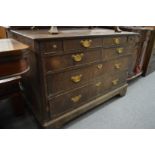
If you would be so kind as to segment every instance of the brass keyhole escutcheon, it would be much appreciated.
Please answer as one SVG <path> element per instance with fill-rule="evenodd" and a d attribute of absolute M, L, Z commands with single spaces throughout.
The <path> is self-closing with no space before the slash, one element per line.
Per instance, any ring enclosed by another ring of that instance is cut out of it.
<path fill-rule="evenodd" d="M 81 99 L 82 95 L 77 95 L 79 96 L 75 96 L 71 98 L 71 101 L 75 103 L 76 103 Z"/>
<path fill-rule="evenodd" d="M 55 44 L 53 44 L 53 48 L 56 49 L 57 47 L 57 45 Z"/>
<path fill-rule="evenodd" d="M 115 69 L 120 69 L 121 68 L 121 64 L 115 64 Z"/>
<path fill-rule="evenodd" d="M 100 69 L 104 68 L 103 67 L 103 65 L 102 64 L 98 64 L 97 68 Z"/>
<path fill-rule="evenodd" d="M 102 82 L 98 82 L 94 85 L 97 87 L 100 87 L 102 84 Z"/>
<path fill-rule="evenodd" d="M 81 73 L 80 75 L 72 76 L 71 79 L 74 83 L 77 83 L 81 81 L 82 75 Z"/>
<path fill-rule="evenodd" d="M 118 38 L 114 38 L 114 43 L 118 45 L 120 44 L 120 39 Z"/>
<path fill-rule="evenodd" d="M 112 81 L 112 83 L 114 86 L 118 84 L 119 80 L 120 79 L 116 79 Z"/>
<path fill-rule="evenodd" d="M 116 50 L 118 54 L 122 54 L 124 49 L 122 48 L 117 48 Z"/>

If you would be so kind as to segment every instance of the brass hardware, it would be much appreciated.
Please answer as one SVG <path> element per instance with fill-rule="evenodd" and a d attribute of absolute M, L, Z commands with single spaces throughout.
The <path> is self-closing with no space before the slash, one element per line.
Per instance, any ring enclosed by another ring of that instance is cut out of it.
<path fill-rule="evenodd" d="M 122 64 L 115 64 L 115 68 L 118 69 L 120 69 L 121 65 Z"/>
<path fill-rule="evenodd" d="M 71 80 L 75 83 L 77 83 L 81 81 L 82 74 L 79 75 L 73 76 L 72 75 Z"/>
<path fill-rule="evenodd" d="M 112 81 L 113 86 L 114 85 L 117 85 L 119 81 L 119 79 L 116 79 Z"/>
<path fill-rule="evenodd" d="M 94 85 L 97 87 L 101 86 L 102 82 L 98 82 Z"/>
<path fill-rule="evenodd" d="M 88 48 L 91 46 L 92 40 L 81 40 L 80 42 L 83 47 Z"/>
<path fill-rule="evenodd" d="M 82 95 L 77 95 L 79 96 L 72 97 L 71 100 L 72 102 L 76 103 L 81 99 Z"/>
<path fill-rule="evenodd" d="M 117 48 L 116 50 L 118 54 L 124 53 L 123 52 L 123 48 Z"/>
<path fill-rule="evenodd" d="M 103 65 L 101 64 L 100 63 L 97 67 L 99 68 L 97 69 L 102 69 Z"/>
<path fill-rule="evenodd" d="M 114 38 L 114 43 L 118 45 L 119 43 L 120 45 L 120 39 L 118 38 Z"/>
<path fill-rule="evenodd" d="M 57 47 L 56 43 L 55 45 L 54 43 L 53 48 L 56 49 Z"/>
<path fill-rule="evenodd" d="M 84 55 L 83 53 L 79 54 L 73 54 L 72 57 L 74 61 L 79 62 L 81 61 Z"/>

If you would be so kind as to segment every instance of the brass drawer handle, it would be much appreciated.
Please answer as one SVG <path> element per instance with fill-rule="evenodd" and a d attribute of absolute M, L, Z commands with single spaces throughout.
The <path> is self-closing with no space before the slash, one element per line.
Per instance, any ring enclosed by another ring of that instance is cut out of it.
<path fill-rule="evenodd" d="M 73 76 L 72 75 L 71 80 L 75 83 L 77 83 L 81 81 L 82 74 L 79 75 Z"/>
<path fill-rule="evenodd" d="M 83 47 L 88 48 L 91 46 L 92 40 L 81 40 L 80 42 Z"/>
<path fill-rule="evenodd" d="M 120 79 L 116 79 L 112 81 L 112 83 L 114 86 L 118 84 L 119 80 Z"/>
<path fill-rule="evenodd" d="M 76 103 L 81 99 L 82 95 L 77 95 L 79 96 L 75 96 L 71 98 L 71 101 L 75 103 Z"/>
<path fill-rule="evenodd" d="M 103 65 L 102 64 L 98 64 L 97 68 L 100 69 L 102 69 Z"/>
<path fill-rule="evenodd" d="M 57 47 L 57 45 L 55 44 L 53 44 L 53 48 L 56 49 Z"/>
<path fill-rule="evenodd" d="M 100 87 L 102 83 L 103 82 L 98 82 L 94 85 L 97 87 Z"/>
<path fill-rule="evenodd" d="M 122 54 L 124 51 L 124 49 L 122 48 L 117 48 L 116 50 L 118 54 Z"/>
<path fill-rule="evenodd" d="M 120 45 L 120 39 L 118 38 L 114 38 L 114 43 L 118 45 L 119 43 Z"/>
<path fill-rule="evenodd" d="M 121 64 L 115 64 L 115 69 L 120 69 L 121 68 Z"/>
<path fill-rule="evenodd" d="M 73 54 L 72 57 L 75 62 L 80 62 L 82 59 L 84 55 L 83 53 L 79 54 Z"/>

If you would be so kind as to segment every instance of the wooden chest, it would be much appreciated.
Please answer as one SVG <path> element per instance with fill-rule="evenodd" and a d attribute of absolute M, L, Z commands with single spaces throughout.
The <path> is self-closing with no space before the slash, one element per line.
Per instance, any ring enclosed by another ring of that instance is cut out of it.
<path fill-rule="evenodd" d="M 154 70 L 155 72 L 155 29 L 151 28 L 150 29 L 149 41 L 146 49 L 146 51 L 145 58 L 143 66 L 143 75 L 145 76 L 153 72 Z"/>
<path fill-rule="evenodd" d="M 136 77 L 140 75 L 140 74 L 147 75 L 155 70 L 155 51 L 154 40 L 155 42 L 155 30 L 153 28 L 149 27 L 139 27 L 134 26 L 130 27 L 120 27 L 124 30 L 135 32 L 139 33 L 140 34 L 140 38 L 138 44 L 138 48 L 137 55 L 135 55 L 135 66 L 134 66 L 132 74 L 130 75 L 132 79 L 132 77 Z"/>
<path fill-rule="evenodd" d="M 74 118 L 98 105 L 102 104 L 105 101 L 116 95 L 124 96 L 127 88 L 126 80 L 128 72 L 131 68 L 130 64 L 132 61 L 132 55 L 136 49 L 137 33 L 127 32 L 116 33 L 112 30 L 102 29 L 94 29 L 90 30 L 86 29 L 76 29 L 74 30 L 60 30 L 59 34 L 55 35 L 48 34 L 48 30 L 39 30 L 35 31 L 29 30 L 10 30 L 9 36 L 28 44 L 31 48 L 31 54 L 30 58 L 31 66 L 31 71 L 25 77 L 23 84 L 27 94 L 31 102 L 31 106 L 37 118 L 43 127 L 48 128 L 59 128 L 65 123 Z"/>

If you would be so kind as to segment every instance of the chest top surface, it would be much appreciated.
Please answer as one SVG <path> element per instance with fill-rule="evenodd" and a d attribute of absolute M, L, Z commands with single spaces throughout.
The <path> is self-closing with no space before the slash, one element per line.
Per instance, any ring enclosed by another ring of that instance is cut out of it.
<path fill-rule="evenodd" d="M 11 53 L 9 54 L 15 54 L 15 53 L 20 51 L 23 50 L 28 49 L 28 46 L 13 39 L 0 39 L 0 55 L 3 54 L 7 53 L 7 54 Z"/>
<path fill-rule="evenodd" d="M 126 32 L 124 31 L 120 32 L 116 32 L 113 30 L 97 28 L 95 29 L 73 29 L 63 30 L 59 30 L 59 33 L 57 34 L 50 34 L 48 29 L 40 30 L 11 30 L 12 32 L 16 34 L 21 35 L 30 39 L 54 39 L 63 38 L 80 37 L 93 37 L 111 36 L 128 35 L 134 35 L 138 33 L 130 32 Z"/>

